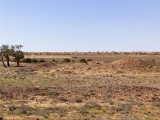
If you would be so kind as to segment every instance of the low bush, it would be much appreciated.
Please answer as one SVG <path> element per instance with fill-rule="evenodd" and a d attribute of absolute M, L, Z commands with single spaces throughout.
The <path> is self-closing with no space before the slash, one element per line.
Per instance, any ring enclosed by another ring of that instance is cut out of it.
<path fill-rule="evenodd" d="M 86 63 L 87 61 L 84 59 L 80 59 L 81 64 L 82 63 Z"/>
<path fill-rule="evenodd" d="M 71 62 L 71 60 L 67 58 L 66 58 L 62 61 L 65 62 Z"/>
<path fill-rule="evenodd" d="M 42 59 L 40 60 L 38 61 L 40 62 L 47 62 L 43 59 Z"/>
<path fill-rule="evenodd" d="M 87 62 L 94 61 L 92 59 L 88 59 Z"/>
<path fill-rule="evenodd" d="M 36 59 L 32 59 L 32 63 L 37 63 L 39 61 Z"/>
<path fill-rule="evenodd" d="M 31 63 L 33 61 L 29 58 L 24 58 L 22 61 L 22 62 L 27 63 Z"/>

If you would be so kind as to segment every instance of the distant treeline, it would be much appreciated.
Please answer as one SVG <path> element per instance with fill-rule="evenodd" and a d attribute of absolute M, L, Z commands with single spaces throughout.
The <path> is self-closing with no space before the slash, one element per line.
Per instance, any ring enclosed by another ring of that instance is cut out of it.
<path fill-rule="evenodd" d="M 101 52 L 97 51 L 99 52 L 25 52 L 25 55 L 160 55 L 160 52 L 114 52 L 116 51 L 108 52 Z"/>

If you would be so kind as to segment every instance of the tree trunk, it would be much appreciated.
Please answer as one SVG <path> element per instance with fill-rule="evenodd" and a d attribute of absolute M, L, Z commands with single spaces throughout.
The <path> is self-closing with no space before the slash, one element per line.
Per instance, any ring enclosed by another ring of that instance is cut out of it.
<path fill-rule="evenodd" d="M 4 62 L 3 56 L 2 54 L 1 58 L 3 66 L 6 68 L 6 66 Z"/>
<path fill-rule="evenodd" d="M 6 56 L 7 66 L 10 67 L 10 65 L 9 60 L 10 62 L 9 56 Z"/>
<path fill-rule="evenodd" d="M 17 67 L 19 67 L 19 58 L 17 61 Z"/>

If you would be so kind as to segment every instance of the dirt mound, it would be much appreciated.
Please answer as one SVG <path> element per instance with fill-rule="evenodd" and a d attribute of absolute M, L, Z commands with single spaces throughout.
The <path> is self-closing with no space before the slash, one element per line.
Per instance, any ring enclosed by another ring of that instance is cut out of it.
<path fill-rule="evenodd" d="M 118 60 L 111 62 L 111 65 L 119 67 L 127 67 L 130 68 L 128 67 L 136 68 L 134 67 L 139 68 L 152 67 L 156 65 L 156 61 L 154 60 L 148 60 L 134 59 L 121 59 L 119 60 Z"/>

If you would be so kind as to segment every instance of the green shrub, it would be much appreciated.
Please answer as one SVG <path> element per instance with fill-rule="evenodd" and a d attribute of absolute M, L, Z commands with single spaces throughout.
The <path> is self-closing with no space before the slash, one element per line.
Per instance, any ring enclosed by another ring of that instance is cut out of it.
<path fill-rule="evenodd" d="M 92 59 L 88 59 L 87 62 L 94 61 Z"/>
<path fill-rule="evenodd" d="M 37 63 L 39 61 L 36 59 L 32 59 L 32 63 Z"/>
<path fill-rule="evenodd" d="M 56 62 L 56 60 L 54 59 L 51 61 Z"/>
<path fill-rule="evenodd" d="M 29 58 L 26 58 L 22 60 L 22 62 L 27 63 L 31 63 L 33 61 Z"/>
<path fill-rule="evenodd" d="M 47 62 L 43 59 L 42 59 L 40 60 L 38 61 L 40 62 Z"/>
<path fill-rule="evenodd" d="M 67 58 L 66 58 L 62 61 L 65 62 L 71 62 L 71 60 Z"/>
<path fill-rule="evenodd" d="M 86 63 L 86 60 L 84 59 L 80 59 L 81 64 L 82 63 Z"/>

